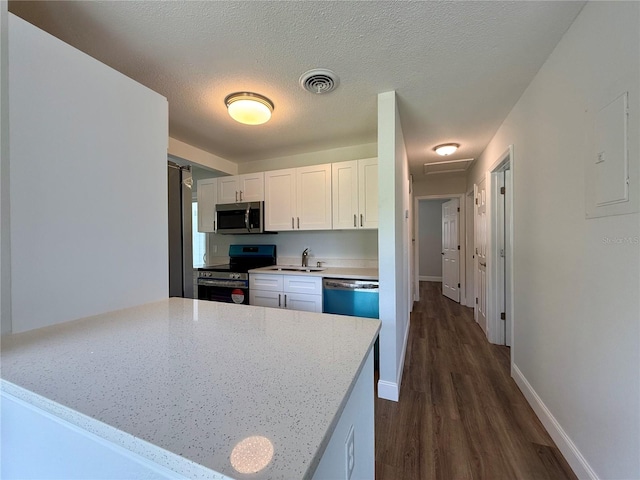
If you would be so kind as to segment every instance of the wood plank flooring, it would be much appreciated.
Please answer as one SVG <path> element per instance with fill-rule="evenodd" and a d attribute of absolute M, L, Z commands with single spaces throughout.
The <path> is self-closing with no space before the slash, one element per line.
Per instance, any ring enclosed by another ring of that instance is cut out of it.
<path fill-rule="evenodd" d="M 532 410 L 510 375 L 509 348 L 489 344 L 481 329 L 473 320 L 473 311 L 442 296 L 440 283 L 420 282 L 421 301 L 414 306 L 399 402 L 376 399 L 375 425 L 376 431 L 376 480 L 427 480 L 490 479 L 557 480 L 577 478 Z"/>

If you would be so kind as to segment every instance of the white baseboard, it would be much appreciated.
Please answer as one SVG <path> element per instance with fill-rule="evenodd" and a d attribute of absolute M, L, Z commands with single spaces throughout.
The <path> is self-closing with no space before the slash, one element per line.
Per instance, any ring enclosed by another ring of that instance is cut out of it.
<path fill-rule="evenodd" d="M 419 281 L 425 281 L 442 282 L 442 277 L 440 276 L 424 276 L 420 275 L 419 277 Z"/>
<path fill-rule="evenodd" d="M 399 400 L 399 392 L 401 384 L 406 353 L 407 349 L 410 326 L 410 319 L 408 319 L 404 337 L 403 350 L 400 358 L 400 362 L 397 375 L 396 382 L 392 382 L 380 380 L 378 382 L 378 397 L 388 400 L 397 401 Z"/>
<path fill-rule="evenodd" d="M 378 397 L 380 398 L 397 402 L 399 398 L 399 387 L 397 383 L 379 380 L 377 386 L 378 393 Z"/>
<path fill-rule="evenodd" d="M 516 365 L 512 363 L 512 376 L 532 408 L 571 467 L 578 478 L 583 479 L 599 480 L 599 478 L 570 438 Z"/>

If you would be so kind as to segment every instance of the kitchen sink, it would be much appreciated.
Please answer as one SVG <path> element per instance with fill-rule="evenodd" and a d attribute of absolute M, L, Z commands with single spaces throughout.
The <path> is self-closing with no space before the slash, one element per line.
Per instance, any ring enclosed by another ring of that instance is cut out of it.
<path fill-rule="evenodd" d="M 292 266 L 280 266 L 276 265 L 268 268 L 268 270 L 275 271 L 280 271 L 303 272 L 318 272 L 326 270 L 326 267 L 314 267 Z"/>

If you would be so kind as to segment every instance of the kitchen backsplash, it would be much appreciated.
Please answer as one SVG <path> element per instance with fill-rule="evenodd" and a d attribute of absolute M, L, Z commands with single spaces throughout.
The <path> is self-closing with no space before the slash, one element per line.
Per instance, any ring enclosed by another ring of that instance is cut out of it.
<path fill-rule="evenodd" d="M 309 266 L 315 266 L 318 261 L 323 262 L 323 266 L 334 267 L 354 267 L 373 268 L 378 266 L 378 230 L 342 231 L 282 232 L 277 234 L 255 235 L 230 235 L 208 234 L 207 251 L 207 264 L 211 265 L 227 263 L 228 259 L 229 244 L 277 244 L 277 260 L 279 264 L 288 264 L 297 265 L 301 263 L 301 255 L 304 248 L 309 248 Z"/>

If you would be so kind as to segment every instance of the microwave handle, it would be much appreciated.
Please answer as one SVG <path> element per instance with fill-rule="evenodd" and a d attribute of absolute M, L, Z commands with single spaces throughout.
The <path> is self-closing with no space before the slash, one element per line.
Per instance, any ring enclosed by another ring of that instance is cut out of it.
<path fill-rule="evenodd" d="M 250 210 L 251 210 L 250 206 L 247 206 L 247 208 L 245 212 L 245 226 L 249 232 L 251 231 L 249 223 L 250 214 Z"/>

